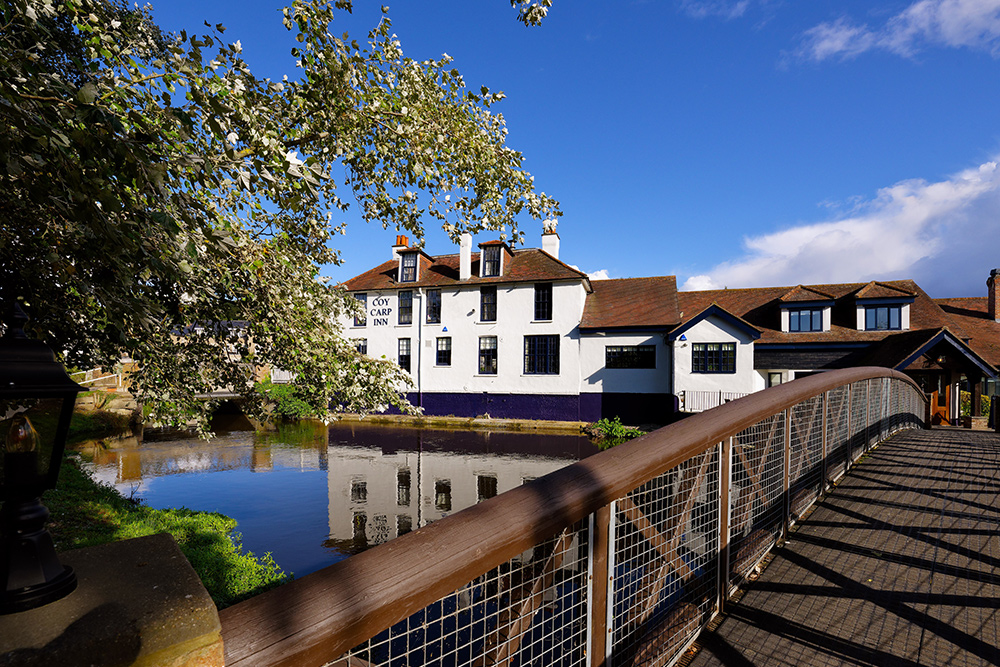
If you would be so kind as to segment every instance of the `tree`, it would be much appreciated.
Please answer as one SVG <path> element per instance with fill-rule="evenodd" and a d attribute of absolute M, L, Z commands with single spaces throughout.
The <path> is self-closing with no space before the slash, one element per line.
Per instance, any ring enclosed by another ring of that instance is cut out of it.
<path fill-rule="evenodd" d="M 223 25 L 208 26 L 204 35 L 162 33 L 147 9 L 132 9 L 122 0 L 0 0 L 0 181 L 5 195 L 0 203 L 0 304 L 5 312 L 18 301 L 33 318 L 28 327 L 76 366 L 110 365 L 126 353 L 138 363 L 135 391 L 157 421 L 174 424 L 205 415 L 206 406 L 194 396 L 226 385 L 247 396 L 251 412 L 262 408 L 251 369 L 269 366 L 295 372 L 299 394 L 319 416 L 334 409 L 363 411 L 401 401 L 398 389 L 407 378 L 393 363 L 361 357 L 336 329 L 336 317 L 353 309 L 353 300 L 319 276 L 319 266 L 340 261 L 330 241 L 342 229 L 333 214 L 356 204 L 363 218 L 422 236 L 424 220 L 436 220 L 455 238 L 464 231 L 500 230 L 519 242 L 518 216 L 558 217 L 558 203 L 536 190 L 519 153 L 506 146 L 504 118 L 491 110 L 504 94 L 467 88 L 448 56 L 420 62 L 405 58 L 386 12 L 363 44 L 328 32 L 336 11 L 351 11 L 350 1 L 297 0 L 284 11 L 284 26 L 295 34 L 297 75 L 278 82 L 256 77 L 241 56 L 241 42 L 226 43 Z M 538 24 L 550 1 L 510 0 L 525 25 Z"/>

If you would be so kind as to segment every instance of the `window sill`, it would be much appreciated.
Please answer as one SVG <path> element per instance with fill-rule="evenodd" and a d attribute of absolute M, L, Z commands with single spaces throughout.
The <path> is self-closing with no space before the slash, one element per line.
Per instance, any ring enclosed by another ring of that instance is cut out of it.
<path fill-rule="evenodd" d="M 488 321 L 483 321 L 481 320 L 476 322 L 477 325 L 497 325 L 497 321 L 496 320 Z"/>
<path fill-rule="evenodd" d="M 531 319 L 530 324 L 550 324 L 554 321 L 551 319 L 547 319 L 549 320 L 532 320 Z"/>
<path fill-rule="evenodd" d="M 473 375 L 473 377 L 494 378 L 498 377 L 498 373 L 490 374 L 480 374 L 478 373 Z"/>

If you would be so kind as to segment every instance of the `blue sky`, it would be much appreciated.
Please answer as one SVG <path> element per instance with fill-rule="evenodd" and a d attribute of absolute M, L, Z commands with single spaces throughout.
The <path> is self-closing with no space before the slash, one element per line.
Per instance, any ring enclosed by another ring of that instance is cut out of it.
<path fill-rule="evenodd" d="M 561 259 L 599 278 L 674 274 L 687 289 L 913 278 L 933 296 L 981 296 L 990 270 L 1000 262 L 1000 0 L 841 1 L 741 0 L 640 0 L 629 2 L 556 0 L 540 28 L 525 28 L 505 0 L 389 2 L 393 28 L 409 58 L 421 59 L 450 54 L 470 87 L 505 91 L 508 98 L 496 107 L 507 119 L 510 146 L 523 152 L 537 187 L 561 201 Z M 291 38 L 280 23 L 280 0 L 212 1 L 173 0 L 154 5 L 154 17 L 166 30 L 197 29 L 205 21 L 227 25 L 226 38 L 241 41 L 247 61 L 260 75 L 295 75 Z M 347 235 L 336 239 L 346 263 L 324 272 L 342 281 L 388 259 L 396 231 L 362 223 L 349 212 L 333 218 L 348 222 Z M 360 40 L 379 17 L 379 3 L 355 0 L 355 11 L 332 27 Z M 429 229 L 425 247 L 432 255 L 458 252 L 441 230 Z M 526 246 L 540 247 L 541 223 L 525 219 Z"/>

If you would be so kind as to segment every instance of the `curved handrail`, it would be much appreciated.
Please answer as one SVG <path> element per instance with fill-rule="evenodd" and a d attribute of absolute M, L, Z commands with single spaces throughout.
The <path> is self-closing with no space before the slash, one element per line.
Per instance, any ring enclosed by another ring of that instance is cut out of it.
<path fill-rule="evenodd" d="M 350 558 L 231 607 L 220 611 L 227 666 L 324 664 L 468 582 L 621 497 L 644 482 L 701 453 L 758 422 L 824 392 L 859 381 L 880 378 L 896 378 L 919 388 L 909 377 L 887 368 L 863 367 L 821 373 L 741 398 L 709 411 L 700 413 L 588 458 Z"/>

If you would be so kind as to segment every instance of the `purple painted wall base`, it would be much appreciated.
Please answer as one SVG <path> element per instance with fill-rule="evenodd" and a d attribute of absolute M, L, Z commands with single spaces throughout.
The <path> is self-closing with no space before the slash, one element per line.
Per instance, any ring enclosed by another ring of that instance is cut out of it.
<path fill-rule="evenodd" d="M 487 415 L 493 418 L 593 422 L 603 418 L 620 417 L 623 423 L 632 425 L 647 424 L 665 424 L 674 421 L 678 405 L 676 397 L 670 394 L 607 393 L 589 393 L 576 396 L 524 394 L 459 393 L 412 393 L 406 395 L 411 404 L 423 407 L 425 415 L 434 416 L 477 417 Z"/>

